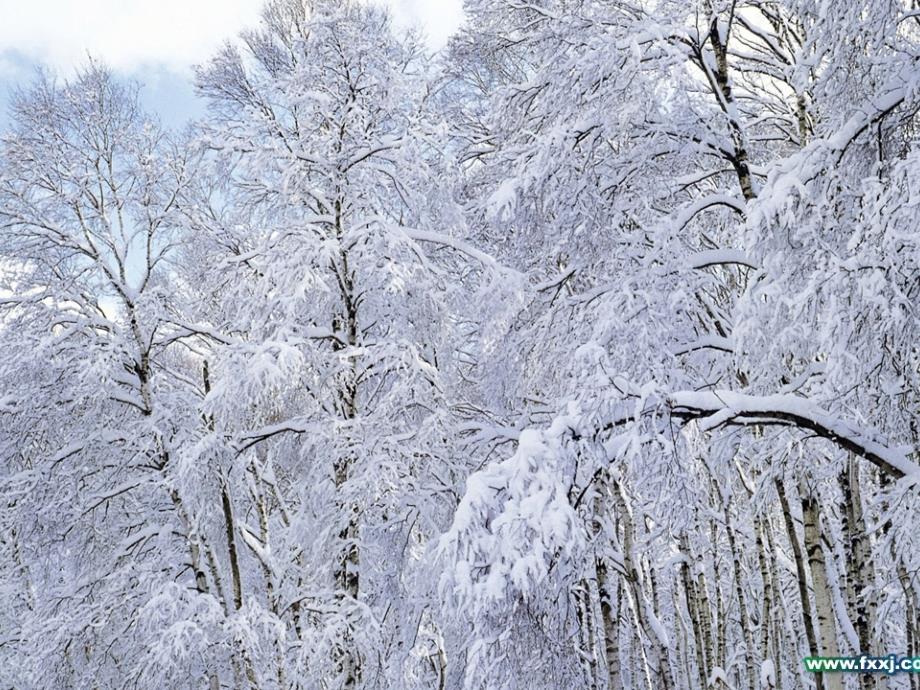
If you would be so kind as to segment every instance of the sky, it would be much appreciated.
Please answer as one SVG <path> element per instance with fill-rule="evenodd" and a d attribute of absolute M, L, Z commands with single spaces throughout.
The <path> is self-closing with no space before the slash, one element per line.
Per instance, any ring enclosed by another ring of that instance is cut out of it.
<path fill-rule="evenodd" d="M 157 112 L 166 124 L 177 126 L 201 112 L 190 83 L 192 66 L 207 60 L 224 41 L 237 35 L 243 28 L 256 25 L 263 0 L 74 0 L 0 0 L 0 128 L 6 125 L 9 94 L 17 85 L 29 82 L 39 64 L 49 67 L 64 78 L 85 62 L 90 54 L 122 75 L 137 80 L 143 85 L 142 96 L 148 109 Z M 383 0 L 391 8 L 397 27 L 422 26 L 434 51 L 440 48 L 462 20 L 461 0 Z"/>

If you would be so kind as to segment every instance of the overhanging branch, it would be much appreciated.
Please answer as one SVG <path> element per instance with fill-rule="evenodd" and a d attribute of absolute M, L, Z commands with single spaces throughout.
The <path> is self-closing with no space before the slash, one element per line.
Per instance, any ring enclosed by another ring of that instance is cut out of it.
<path fill-rule="evenodd" d="M 650 416 L 664 412 L 672 419 L 684 425 L 695 420 L 708 430 L 724 426 L 775 425 L 804 429 L 868 460 L 888 474 L 896 478 L 920 473 L 920 465 L 909 458 L 917 449 L 894 446 L 875 432 L 839 418 L 807 399 L 792 395 L 755 396 L 731 391 L 682 391 L 667 395 L 664 399 L 647 405 L 639 416 Z M 602 427 L 605 432 L 638 420 L 633 412 L 625 412 L 609 421 Z"/>

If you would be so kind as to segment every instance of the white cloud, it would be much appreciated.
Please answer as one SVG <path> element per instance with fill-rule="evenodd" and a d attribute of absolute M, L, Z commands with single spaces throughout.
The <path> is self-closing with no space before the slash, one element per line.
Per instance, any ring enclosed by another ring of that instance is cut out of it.
<path fill-rule="evenodd" d="M 242 29 L 257 23 L 263 0 L 0 0 L 0 57 L 14 55 L 27 61 L 47 64 L 65 73 L 85 62 L 88 53 L 104 61 L 116 70 L 130 72 L 152 67 L 183 73 L 192 65 L 206 60 L 223 41 L 234 36 Z M 461 19 L 461 0 L 388 0 L 398 24 L 404 26 L 417 23 L 423 25 L 433 47 L 441 47 Z M 3 67 L 9 68 L 8 60 L 3 62 Z"/>
<path fill-rule="evenodd" d="M 25 0 L 0 0 L 0 54 L 10 51 L 31 61 L 44 63 L 65 72 L 85 62 L 88 52 L 118 70 L 129 72 L 145 67 L 160 67 L 176 71 L 186 71 L 190 65 L 206 60 L 222 42 L 258 20 L 261 0 Z"/>
<path fill-rule="evenodd" d="M 394 16 L 398 25 L 406 26 L 413 25 L 420 25 L 426 33 L 430 45 L 435 49 L 443 47 L 449 37 L 459 26 L 463 17 L 462 0 L 389 0 L 388 4 L 392 7 Z"/>

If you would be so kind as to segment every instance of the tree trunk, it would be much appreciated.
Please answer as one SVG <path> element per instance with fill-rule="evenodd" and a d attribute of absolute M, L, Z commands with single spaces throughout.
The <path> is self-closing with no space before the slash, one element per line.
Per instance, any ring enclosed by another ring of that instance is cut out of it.
<path fill-rule="evenodd" d="M 175 488 L 169 488 L 169 494 L 179 517 L 189 549 L 190 563 L 194 576 L 196 589 L 200 595 L 210 595 L 210 589 L 201 556 L 201 541 L 185 508 L 180 495 Z M 209 671 L 209 687 L 213 690 L 218 690 L 220 683 L 219 677 L 216 671 Z"/>
<path fill-rule="evenodd" d="M 734 169 L 744 199 L 751 202 L 756 196 L 748 157 L 746 136 L 738 116 L 729 71 L 727 41 L 723 42 L 723 36 L 719 26 L 718 15 L 709 1 L 706 6 L 711 15 L 708 38 L 715 60 L 715 72 L 710 67 L 710 63 L 701 55 L 698 63 L 705 73 L 711 89 L 721 109 L 726 116 L 731 137 L 733 150 L 726 157 Z"/>
<path fill-rule="evenodd" d="M 772 658 L 775 674 L 776 690 L 782 690 L 783 685 L 782 664 L 784 660 L 781 656 L 781 651 L 784 647 L 785 633 L 784 624 L 789 618 L 782 594 L 777 569 L 774 567 L 769 570 L 769 574 L 772 584 L 772 591 L 775 597 L 775 604 L 771 624 L 773 631 L 773 654 Z M 768 563 L 775 563 L 776 548 L 773 539 L 773 530 L 771 524 L 770 515 L 765 515 L 764 520 L 764 532 L 766 539 L 767 552 L 769 556 Z"/>
<path fill-rule="evenodd" d="M 847 552 L 847 581 L 846 592 L 850 610 L 852 614 L 860 648 L 858 653 L 874 655 L 879 652 L 871 637 L 875 624 L 877 602 L 873 591 L 874 575 L 871 559 L 871 548 L 864 518 L 858 461 L 855 455 L 849 454 L 840 480 L 843 502 L 841 514 L 843 519 L 845 545 Z M 859 674 L 860 690 L 872 690 L 876 685 L 875 676 L 868 674 Z"/>
<path fill-rule="evenodd" d="M 772 562 L 766 551 L 766 542 L 764 534 L 766 529 L 762 518 L 756 518 L 755 523 L 756 548 L 758 556 L 758 562 L 763 588 L 763 600 L 760 624 L 760 658 L 762 664 L 769 662 L 773 667 L 774 682 L 766 687 L 775 687 L 775 678 L 779 672 L 778 668 L 774 665 L 770 655 L 770 637 L 771 623 L 773 616 L 773 575 L 768 564 Z"/>
<path fill-rule="evenodd" d="M 701 638 L 700 643 L 703 650 L 703 655 L 706 665 L 705 671 L 708 679 L 708 675 L 712 670 L 719 663 L 717 653 L 714 647 L 713 632 L 713 626 L 711 604 L 703 568 L 700 569 L 697 575 L 695 591 L 697 596 L 700 619 Z"/>
<path fill-rule="evenodd" d="M 721 493 L 716 485 L 716 494 L 722 504 L 726 533 L 729 544 L 730 553 L 732 558 L 732 576 L 735 594 L 738 601 L 740 625 L 746 648 L 745 653 L 748 687 L 757 688 L 757 673 L 755 661 L 755 646 L 742 585 L 742 571 L 741 556 L 737 546 L 735 533 L 731 518 L 729 501 L 723 498 Z"/>
<path fill-rule="evenodd" d="M 805 561 L 788 500 L 783 483 L 780 478 L 774 478 L 774 484 L 778 495 L 786 529 L 793 553 L 797 576 L 797 582 L 803 614 L 803 619 L 809 655 L 813 657 L 820 656 L 815 630 L 814 619 L 808 587 Z M 825 690 L 825 683 L 822 674 L 814 674 L 816 690 Z"/>
<path fill-rule="evenodd" d="M 808 563 L 812 578 L 818 626 L 820 634 L 822 656 L 835 657 L 840 655 L 837 640 L 837 630 L 832 597 L 827 574 L 827 563 L 822 545 L 819 506 L 814 492 L 801 481 L 800 489 L 804 528 L 804 541 Z M 830 690 L 843 690 L 843 682 L 842 675 L 838 673 L 825 674 L 825 686 Z"/>
<path fill-rule="evenodd" d="M 358 506 L 346 500 L 342 502 L 341 508 L 347 515 L 345 526 L 339 534 L 342 550 L 335 563 L 333 576 L 340 598 L 355 602 L 359 601 L 360 587 L 359 577 L 360 557 L 358 545 Z M 341 299 L 342 313 L 334 318 L 333 332 L 344 331 L 345 345 L 337 345 L 337 349 L 354 348 L 358 345 L 358 310 L 354 287 L 354 280 L 346 248 L 340 247 L 337 264 L 334 260 L 332 268 L 337 280 Z M 356 356 L 350 358 L 350 367 L 344 375 L 339 392 L 339 406 L 342 419 L 352 423 L 358 415 L 358 373 Z M 348 690 L 357 687 L 361 677 L 361 667 L 357 650 L 352 648 L 352 635 L 347 632 L 337 660 L 344 677 L 344 687 Z M 334 480 L 337 491 L 341 493 L 349 479 L 354 458 L 347 455 L 336 461 L 334 469 Z M 340 198 L 335 201 L 334 230 L 338 241 L 343 242 L 345 226 L 343 202 Z"/>
<path fill-rule="evenodd" d="M 619 587 L 609 576 L 607 565 L 603 558 L 598 558 L 595 562 L 600 597 L 604 636 L 604 650 L 609 690 L 615 690 L 622 687 L 620 672 L 619 627 L 620 605 L 621 600 Z"/>
<path fill-rule="evenodd" d="M 653 625 L 650 617 L 652 613 L 652 605 L 645 593 L 637 555 L 635 551 L 636 527 L 628 506 L 623 488 L 619 481 L 613 480 L 613 497 L 614 505 L 624 529 L 623 548 L 624 566 L 631 595 L 630 599 L 638 625 L 648 642 L 649 662 L 652 672 L 657 674 L 656 690 L 670 690 L 674 685 L 669 663 L 669 650 L 667 644 L 661 637 L 658 625 Z"/>
<path fill-rule="evenodd" d="M 584 663 L 584 671 L 590 690 L 598 690 L 598 662 L 595 648 L 596 644 L 593 635 L 593 627 L 591 623 L 591 603 L 587 579 L 580 581 L 575 588 L 574 595 L 580 640 L 579 641 L 582 652 L 581 658 Z"/>
<path fill-rule="evenodd" d="M 680 567 L 681 579 L 687 604 L 688 614 L 691 621 L 694 637 L 695 656 L 699 683 L 699 688 L 705 688 L 707 679 L 706 648 L 707 642 L 704 636 L 701 620 L 700 607 L 690 565 L 692 557 L 687 536 L 682 534 L 680 542 L 682 555 L 684 559 Z"/>

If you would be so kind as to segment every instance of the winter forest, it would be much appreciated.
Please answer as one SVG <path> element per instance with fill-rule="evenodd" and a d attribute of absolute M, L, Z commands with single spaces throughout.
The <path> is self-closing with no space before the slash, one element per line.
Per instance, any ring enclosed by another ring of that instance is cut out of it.
<path fill-rule="evenodd" d="M 66 79 L 45 72 L 17 91 L 0 142 L 0 687 L 13 689 L 594 690 L 919 690 L 920 674 L 812 673 L 803 658 L 920 653 L 920 3 L 906 0 L 466 0 L 466 23 L 437 54 L 414 32 L 397 31 L 382 8 L 356 0 L 268 0 L 259 26 L 233 38 L 194 74 L 206 114 L 185 129 L 167 128 L 140 106 L 139 87 L 92 60 Z"/>

